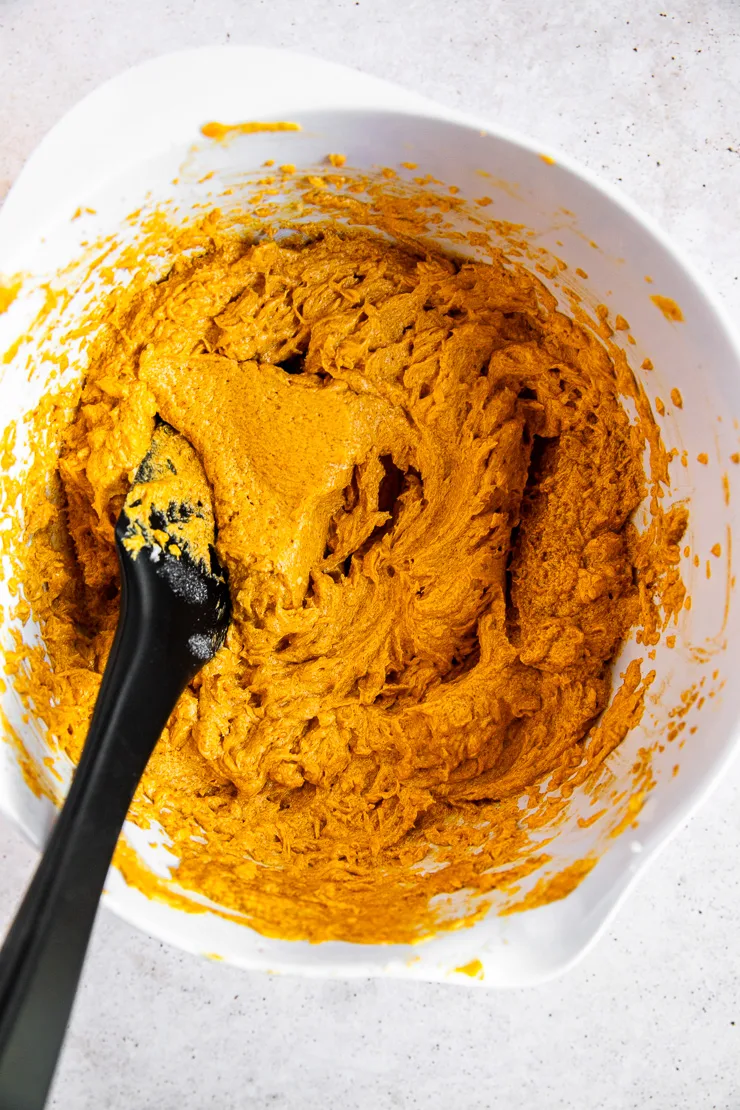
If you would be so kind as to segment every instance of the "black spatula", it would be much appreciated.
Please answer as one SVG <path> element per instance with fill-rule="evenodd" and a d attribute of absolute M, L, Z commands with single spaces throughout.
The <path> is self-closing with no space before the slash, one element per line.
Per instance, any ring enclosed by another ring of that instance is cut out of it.
<path fill-rule="evenodd" d="M 156 743 L 184 687 L 223 644 L 231 613 L 228 585 L 214 549 L 214 519 L 208 483 L 193 448 L 166 423 L 156 428 L 150 451 L 140 467 L 115 529 L 122 581 L 121 609 L 116 635 L 102 681 L 87 740 L 69 792 L 35 874 L 0 952 L 0 1110 L 42 1110 L 53 1077 L 103 886 L 116 843 L 138 783 Z"/>

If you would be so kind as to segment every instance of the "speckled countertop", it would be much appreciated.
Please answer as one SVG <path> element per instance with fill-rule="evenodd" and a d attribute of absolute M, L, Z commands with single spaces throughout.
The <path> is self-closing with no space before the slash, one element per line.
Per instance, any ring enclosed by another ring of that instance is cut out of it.
<path fill-rule="evenodd" d="M 601 942 L 568 977 L 534 990 L 505 993 L 401 982 L 316 982 L 240 972 L 167 948 L 102 911 L 51 1105 L 60 1110 L 383 1110 L 390 1108 L 437 1110 L 643 1110 L 737 1110 L 740 1106 L 740 769 L 738 763 L 711 801 L 664 853 Z M 733 0 L 677 0 L 673 3 L 585 0 L 558 6 L 539 0 L 239 0 L 0 0 L 0 199 L 39 138 L 69 106 L 101 81 L 133 63 L 174 48 L 229 41 L 287 46 L 342 61 L 519 129 L 563 149 L 621 186 L 663 224 L 719 289 L 731 311 L 740 312 L 740 5 Z M 13 829 L 0 822 L 0 930 L 6 925 L 33 864 L 33 854 Z"/>

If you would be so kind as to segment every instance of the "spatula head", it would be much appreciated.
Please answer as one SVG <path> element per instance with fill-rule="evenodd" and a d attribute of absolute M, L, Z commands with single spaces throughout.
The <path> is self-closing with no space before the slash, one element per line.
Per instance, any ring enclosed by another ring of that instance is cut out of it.
<path fill-rule="evenodd" d="M 189 652 L 196 670 L 214 656 L 224 642 L 232 611 L 226 573 L 219 561 L 215 546 L 216 524 L 210 487 L 200 460 L 189 442 L 167 423 L 158 424 L 149 451 L 139 467 L 116 526 L 116 537 L 128 605 L 138 599 L 142 606 L 142 619 L 161 619 L 165 613 L 172 624 L 172 648 Z"/>

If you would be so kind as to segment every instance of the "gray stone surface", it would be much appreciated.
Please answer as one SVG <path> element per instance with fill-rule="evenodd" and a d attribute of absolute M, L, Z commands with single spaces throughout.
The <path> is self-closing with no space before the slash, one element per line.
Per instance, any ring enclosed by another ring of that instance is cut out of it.
<path fill-rule="evenodd" d="M 659 1109 L 740 1109 L 740 769 L 737 765 L 705 809 L 671 844 L 594 951 L 564 979 L 534 990 L 505 993 L 396 982 L 313 982 L 241 972 L 170 950 L 102 911 L 53 1099 L 56 1110 L 328 1110 L 439 1110 Z M 740 310 L 740 114 L 740 6 L 732 0 L 679 0 L 671 4 L 586 0 L 558 6 L 537 0 L 121 0 L 0 0 L 0 197 L 35 144 L 63 112 L 97 83 L 133 63 L 177 47 L 228 41 L 282 45 L 337 59 L 515 127 L 573 154 L 627 191 L 665 226 L 713 281 L 736 316 Z M 0 826 L 0 930 L 7 923 L 33 863 L 32 853 L 6 824 Z"/>

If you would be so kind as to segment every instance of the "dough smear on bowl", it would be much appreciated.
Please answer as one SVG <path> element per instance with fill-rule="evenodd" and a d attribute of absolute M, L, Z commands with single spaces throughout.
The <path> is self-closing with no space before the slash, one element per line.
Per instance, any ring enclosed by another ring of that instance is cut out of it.
<path fill-rule="evenodd" d="M 186 436 L 199 455 L 213 489 L 220 557 L 229 572 L 235 617 L 225 646 L 184 694 L 155 753 L 135 802 L 134 819 L 161 822 L 180 861 L 174 876 L 179 887 L 205 895 L 268 935 L 315 940 L 407 941 L 455 922 L 441 895 L 496 891 L 536 868 L 531 832 L 546 826 L 547 803 L 540 784 L 599 764 L 639 717 L 644 686 L 639 664 L 630 667 L 611 708 L 608 729 L 593 728 L 612 695 L 611 662 L 632 628 L 650 625 L 651 583 L 675 557 L 686 514 L 675 510 L 646 539 L 630 521 L 647 490 L 643 459 L 646 431 L 623 408 L 614 362 L 594 334 L 561 312 L 535 276 L 519 265 L 458 260 L 375 234 L 322 227 L 301 238 L 252 242 L 233 234 L 214 238 L 206 250 L 182 253 L 161 281 L 118 294 L 89 345 L 89 368 L 61 446 L 53 519 L 34 530 L 34 561 L 24 587 L 51 661 L 34 660 L 29 690 L 49 703 L 48 727 L 74 757 L 80 750 L 115 627 L 120 596 L 112 529 L 134 469 L 146 451 L 158 415 Z"/>

